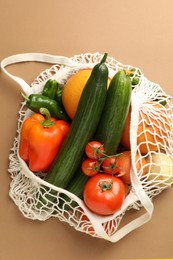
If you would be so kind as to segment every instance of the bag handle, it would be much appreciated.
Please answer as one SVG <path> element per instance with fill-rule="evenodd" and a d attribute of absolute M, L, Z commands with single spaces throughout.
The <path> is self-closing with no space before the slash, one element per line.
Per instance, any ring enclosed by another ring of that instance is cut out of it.
<path fill-rule="evenodd" d="M 127 234 L 148 222 L 151 218 L 153 213 L 154 208 L 153 204 L 151 200 L 145 192 L 139 179 L 137 175 L 137 171 L 135 165 L 136 142 L 136 136 L 138 124 L 139 115 L 138 110 L 139 112 L 140 100 L 141 100 L 137 95 L 139 94 L 134 93 L 132 94 L 131 107 L 131 113 L 130 134 L 131 150 L 132 154 L 132 165 L 131 178 L 131 182 L 137 197 L 145 209 L 146 211 L 144 214 L 137 218 L 132 221 L 123 227 L 112 236 L 111 239 L 114 242 L 119 240 Z"/>
<path fill-rule="evenodd" d="M 139 199 L 144 207 L 148 213 L 148 221 L 151 217 L 153 212 L 153 204 L 151 200 L 143 189 L 142 184 L 138 177 L 137 170 L 135 166 L 135 159 L 136 151 L 137 143 L 136 145 L 137 139 L 137 133 L 139 118 L 139 113 L 141 100 L 140 93 L 136 92 L 137 93 L 132 93 L 131 106 L 131 113 L 130 132 L 130 137 L 131 149 L 132 157 L 131 155 L 132 160 L 132 164 L 131 181 L 133 187 Z"/>
<path fill-rule="evenodd" d="M 136 142 L 136 136 L 138 124 L 139 117 L 139 113 L 138 113 L 140 105 L 141 98 L 139 98 L 140 93 L 132 93 L 131 106 L 131 114 L 130 133 L 130 137 L 131 147 L 132 159 L 131 180 L 132 185 L 137 198 L 138 199 L 135 201 L 139 200 L 146 211 L 145 213 L 133 220 L 117 231 L 116 230 L 115 234 L 110 237 L 110 241 L 112 242 L 116 242 L 132 231 L 143 225 L 148 222 L 151 218 L 153 213 L 154 207 L 154 206 L 151 200 L 145 192 L 142 186 L 141 182 L 138 177 L 137 172 L 135 165 Z"/>
<path fill-rule="evenodd" d="M 32 92 L 32 90 L 30 86 L 26 81 L 19 77 L 13 75 L 7 71 L 6 67 L 9 65 L 16 64 L 16 63 L 32 61 L 47 63 L 54 64 L 58 64 L 65 65 L 70 67 L 79 66 L 79 63 L 76 62 L 69 58 L 62 56 L 58 56 L 41 53 L 20 53 L 22 54 L 18 54 L 10 56 L 6 58 L 1 61 L 0 66 L 3 72 L 9 77 L 20 85 L 22 89 L 26 94 L 26 95 L 30 95 Z"/>

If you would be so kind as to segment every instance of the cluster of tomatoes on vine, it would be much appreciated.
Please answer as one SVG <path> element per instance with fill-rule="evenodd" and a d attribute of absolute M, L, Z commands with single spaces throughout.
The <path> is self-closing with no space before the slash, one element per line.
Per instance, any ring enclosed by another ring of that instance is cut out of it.
<path fill-rule="evenodd" d="M 109 156 L 105 153 L 104 146 L 103 144 L 97 141 L 91 141 L 86 145 L 85 150 L 86 158 L 83 160 L 81 168 L 83 173 L 88 176 L 91 177 L 99 173 L 105 173 L 113 175 L 119 176 L 119 164 L 118 157 L 120 154 L 113 155 Z"/>
<path fill-rule="evenodd" d="M 126 194 L 126 187 L 124 182 L 120 179 L 122 174 L 122 166 L 120 165 L 119 154 L 108 156 L 105 152 L 103 144 L 97 141 L 91 141 L 86 145 L 85 150 L 86 158 L 83 160 L 81 168 L 85 175 L 89 176 L 89 180 L 86 183 L 84 188 L 83 195 L 84 201 L 87 207 L 93 212 L 100 215 L 110 215 L 120 208 L 125 198 Z"/>

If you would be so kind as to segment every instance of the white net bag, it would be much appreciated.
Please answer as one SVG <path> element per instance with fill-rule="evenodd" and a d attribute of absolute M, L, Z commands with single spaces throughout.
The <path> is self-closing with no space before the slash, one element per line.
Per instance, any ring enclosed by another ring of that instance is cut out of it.
<path fill-rule="evenodd" d="M 20 139 L 20 131 L 23 121 L 33 113 L 28 109 L 26 109 L 25 102 L 22 103 L 19 113 L 17 133 L 9 157 L 9 172 L 11 176 L 11 181 L 9 195 L 25 217 L 35 220 L 45 221 L 51 217 L 55 217 L 62 221 L 66 222 L 77 230 L 88 234 L 94 237 L 105 239 L 112 242 L 116 242 L 133 230 L 147 222 L 152 217 L 153 209 L 152 198 L 157 195 L 163 190 L 171 186 L 173 182 L 173 98 L 165 93 L 160 86 L 146 79 L 139 68 L 135 68 L 129 65 L 124 65 L 112 58 L 108 57 L 106 63 L 109 69 L 109 76 L 112 78 L 118 70 L 122 69 L 135 71 L 131 79 L 138 80 L 132 91 L 131 106 L 129 117 L 130 146 L 132 163 L 131 168 L 131 184 L 127 195 L 121 208 L 112 215 L 108 216 L 100 216 L 91 212 L 80 198 L 64 189 L 57 187 L 44 181 L 45 172 L 34 173 L 30 171 L 27 165 L 20 157 L 18 151 L 18 147 Z M 70 76 L 80 69 L 85 68 L 93 68 L 95 64 L 101 60 L 102 55 L 98 53 L 77 55 L 72 58 L 35 53 L 14 55 L 5 59 L 1 62 L 1 68 L 5 73 L 19 84 L 24 92 L 28 95 L 32 93 L 40 93 L 46 81 L 50 78 L 56 79 L 60 83 L 64 84 Z M 54 65 L 40 74 L 30 86 L 21 78 L 12 75 L 4 68 L 8 65 L 26 61 L 35 61 L 53 63 Z M 141 207 L 146 211 L 133 217 L 130 221 L 123 223 L 124 216 L 131 210 L 140 211 Z"/>

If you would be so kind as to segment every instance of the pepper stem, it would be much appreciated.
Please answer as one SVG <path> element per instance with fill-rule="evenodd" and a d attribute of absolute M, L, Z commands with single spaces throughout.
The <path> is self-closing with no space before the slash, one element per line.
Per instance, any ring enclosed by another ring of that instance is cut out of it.
<path fill-rule="evenodd" d="M 106 61 L 108 54 L 109 53 L 105 53 L 100 63 L 104 63 Z"/>
<path fill-rule="evenodd" d="M 49 110 L 46 108 L 41 107 L 39 111 L 40 111 L 41 114 L 45 116 L 45 120 L 43 120 L 39 123 L 41 123 L 43 127 L 48 128 L 51 126 L 52 126 L 56 123 L 55 122 L 51 120 L 51 116 Z"/>
<path fill-rule="evenodd" d="M 30 101 L 29 97 L 25 95 L 25 94 L 21 92 L 22 97 L 27 101 Z"/>

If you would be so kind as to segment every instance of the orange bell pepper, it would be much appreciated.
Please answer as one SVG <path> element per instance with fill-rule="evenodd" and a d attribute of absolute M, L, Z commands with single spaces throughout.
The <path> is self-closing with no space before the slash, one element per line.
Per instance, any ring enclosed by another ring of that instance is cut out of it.
<path fill-rule="evenodd" d="M 51 117 L 49 112 L 46 108 L 41 108 L 40 111 L 41 114 L 37 113 L 34 114 L 30 117 L 25 120 L 22 126 L 20 134 L 19 153 L 20 157 L 28 164 L 30 170 L 34 172 L 47 171 L 51 165 L 63 141 L 65 136 L 61 129 L 61 124 L 59 124 L 59 120 Z M 67 134 L 69 126 L 67 125 L 67 129 L 66 134 Z M 67 124 L 65 121 L 64 120 L 65 124 Z"/>

